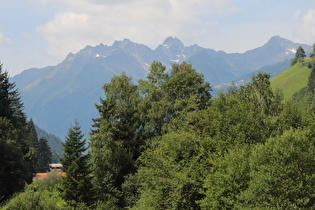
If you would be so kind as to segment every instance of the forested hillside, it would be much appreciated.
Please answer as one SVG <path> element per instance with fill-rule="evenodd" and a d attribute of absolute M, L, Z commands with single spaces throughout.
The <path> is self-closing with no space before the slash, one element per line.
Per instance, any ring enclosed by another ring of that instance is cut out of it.
<path fill-rule="evenodd" d="M 51 160 L 51 151 L 46 139 L 42 138 L 38 139 L 33 120 L 27 121 L 26 116 L 23 111 L 23 104 L 20 98 L 18 90 L 15 88 L 15 84 L 9 82 L 8 72 L 2 70 L 2 64 L 0 64 L 0 152 L 1 156 L 0 169 L 0 202 L 1 202 L 8 198 L 15 192 L 22 190 L 26 184 L 32 183 L 33 174 L 37 172 L 47 171 L 48 165 Z"/>
<path fill-rule="evenodd" d="M 88 140 L 90 147 L 89 154 L 83 152 L 87 149 L 78 123 L 69 128 L 64 147 L 65 157 L 61 162 L 65 164 L 64 171 L 72 177 L 70 181 L 56 181 L 51 185 L 34 183 L 26 188 L 24 193 L 19 194 L 6 205 L 6 209 L 16 209 L 22 206 L 26 210 L 34 197 L 38 196 L 38 208 L 50 207 L 56 202 L 54 209 L 84 208 L 97 209 L 305 209 L 315 209 L 315 190 L 313 186 L 315 179 L 315 119 L 313 107 L 305 103 L 302 107 L 296 100 L 285 100 L 280 89 L 272 89 L 269 79 L 269 74 L 259 73 L 253 76 L 250 82 L 238 87 L 232 86 L 224 92 L 219 93 L 217 97 L 211 97 L 211 85 L 204 80 L 204 76 L 186 63 L 174 64 L 170 73 L 166 72 L 166 67 L 159 62 L 153 62 L 146 79 L 134 83 L 131 77 L 123 74 L 114 77 L 103 86 L 104 95 L 96 107 L 100 117 L 93 119 L 93 127 Z M 310 66 L 312 70 L 306 87 L 307 95 L 300 93 L 300 97 L 313 96 L 315 85 L 315 66 Z M 40 198 L 39 189 L 45 194 Z M 32 189 L 38 189 L 32 197 Z"/>

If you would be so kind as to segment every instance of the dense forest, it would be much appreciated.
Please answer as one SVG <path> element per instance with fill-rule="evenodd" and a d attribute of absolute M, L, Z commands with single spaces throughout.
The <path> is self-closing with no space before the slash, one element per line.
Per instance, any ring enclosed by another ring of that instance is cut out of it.
<path fill-rule="evenodd" d="M 0 202 L 8 198 L 15 192 L 23 189 L 25 185 L 32 182 L 33 174 L 36 172 L 48 171 L 48 164 L 50 163 L 52 155 L 50 148 L 46 139 L 42 138 L 38 139 L 34 124 L 32 120 L 27 120 L 24 112 L 23 111 L 23 104 L 20 98 L 18 90 L 15 88 L 15 84 L 9 82 L 8 72 L 2 71 L 2 65 L 0 65 L 0 152 L 1 156 L 0 169 Z"/>
<path fill-rule="evenodd" d="M 272 90 L 268 74 L 260 73 L 253 75 L 251 82 L 238 86 L 233 85 L 228 89 L 219 93 L 217 97 L 211 97 L 211 85 L 189 63 L 173 64 L 170 72 L 159 62 L 153 62 L 146 80 L 139 80 L 136 85 L 130 77 L 124 74 L 114 76 L 109 83 L 103 84 L 104 96 L 96 106 L 100 116 L 94 119 L 89 138 L 85 139 L 77 121 L 68 131 L 68 135 L 63 145 L 64 155 L 61 159 L 66 176 L 60 177 L 53 173 L 43 181 L 36 181 L 26 186 L 23 192 L 15 194 L 12 199 L 5 203 L 5 209 L 286 209 L 315 208 L 315 160 L 315 90 L 315 63 L 312 59 L 304 65 L 312 71 L 308 84 L 290 100 L 284 100 L 280 90 Z M 27 122 L 20 106 L 21 102 L 12 84 L 8 83 L 11 103 L 4 108 L 5 103 L 1 101 L 1 127 L 1 148 L 2 159 L 1 168 L 8 164 L 9 158 L 15 157 L 16 161 L 9 169 L 10 173 L 1 169 L 1 193 L 3 201 L 15 191 L 21 190 L 24 180 L 30 181 L 33 164 L 32 153 L 36 141 L 35 137 L 31 139 L 32 122 Z M 299 50 L 291 65 L 304 61 L 306 52 Z M 2 177 L 10 176 L 11 180 L 3 182 Z M 1 73 L 2 77 L 7 78 L 7 73 Z M 12 183 L 13 178 L 19 181 Z M 2 94 L 0 100 L 5 100 Z"/>

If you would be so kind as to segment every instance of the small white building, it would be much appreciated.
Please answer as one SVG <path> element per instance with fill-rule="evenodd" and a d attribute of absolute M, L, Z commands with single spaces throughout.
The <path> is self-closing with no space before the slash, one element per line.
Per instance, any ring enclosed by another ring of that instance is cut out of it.
<path fill-rule="evenodd" d="M 53 164 L 49 164 L 50 170 L 51 171 L 61 171 L 62 165 L 63 164 L 57 163 Z"/>

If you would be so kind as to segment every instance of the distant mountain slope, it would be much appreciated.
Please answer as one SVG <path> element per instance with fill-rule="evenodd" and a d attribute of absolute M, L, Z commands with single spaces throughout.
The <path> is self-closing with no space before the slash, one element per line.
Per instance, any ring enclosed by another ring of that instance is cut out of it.
<path fill-rule="evenodd" d="M 55 163 L 58 162 L 58 156 L 60 156 L 63 154 L 62 143 L 61 139 L 58 137 L 52 134 L 47 133 L 47 132 L 36 125 L 35 126 L 36 132 L 39 139 L 42 138 L 46 138 L 51 149 L 53 154 L 53 161 L 51 161 Z"/>
<path fill-rule="evenodd" d="M 193 68 L 195 68 L 198 72 L 203 73 L 207 81 L 210 81 L 211 84 L 221 84 L 225 82 L 233 80 L 237 75 L 237 73 L 234 69 L 233 65 L 230 64 L 224 57 L 220 57 L 212 56 L 213 51 L 209 50 L 204 50 L 200 52 L 199 52 L 187 59 L 187 62 L 192 64 Z"/>
<path fill-rule="evenodd" d="M 232 82 L 233 81 L 236 86 L 241 85 L 247 82 L 250 82 L 253 75 L 258 73 L 259 72 L 267 73 L 270 74 L 270 78 L 272 78 L 276 76 L 282 72 L 286 70 L 290 67 L 290 63 L 291 59 L 286 59 L 288 60 L 271 65 L 265 66 L 256 71 L 251 72 L 241 76 L 233 79 L 231 82 L 225 83 L 219 84 L 221 85 L 214 86 L 213 90 L 213 94 L 215 95 L 219 92 L 227 89 L 231 86 Z"/>
<path fill-rule="evenodd" d="M 282 38 L 279 36 L 273 36 L 267 43 L 261 47 L 245 52 L 242 56 L 239 54 L 231 54 L 229 55 L 232 61 L 236 63 L 236 64 L 240 70 L 252 69 L 252 70 L 261 68 L 263 66 L 274 64 L 283 61 L 293 57 L 296 49 L 301 46 L 306 50 L 310 50 L 311 46 L 303 44 L 295 43 L 289 40 Z"/>
<path fill-rule="evenodd" d="M 258 48 L 242 53 L 238 53 L 228 54 L 224 52 L 204 48 L 197 45 L 185 46 L 179 39 L 170 37 L 168 38 L 154 50 L 142 44 L 134 43 L 127 39 L 120 41 L 115 41 L 111 47 L 103 44 L 95 46 L 88 46 L 76 53 L 71 53 L 60 63 L 55 66 L 50 66 L 39 69 L 28 69 L 10 79 L 16 84 L 20 91 L 27 115 L 33 119 L 35 123 L 47 131 L 63 138 L 74 119 L 79 121 L 85 134 L 89 132 L 92 123 L 92 119 L 98 116 L 94 104 L 99 102 L 100 97 L 103 97 L 102 85 L 110 81 L 112 75 L 118 75 L 124 72 L 129 76 L 133 77 L 135 83 L 139 78 L 144 79 L 147 75 L 150 64 L 155 60 L 162 62 L 169 70 L 172 63 L 180 63 L 184 61 L 191 63 L 196 70 L 204 74 L 206 81 L 209 81 L 212 86 L 231 81 L 240 76 L 257 70 L 264 66 L 274 64 L 288 59 L 294 57 L 294 51 L 300 44 L 295 43 L 277 36 L 270 39 L 266 44 Z M 307 51 L 312 46 L 302 45 Z"/>
<path fill-rule="evenodd" d="M 288 60 L 271 65 L 265 66 L 259 69 L 259 72 L 262 72 L 270 74 L 271 79 L 272 78 L 276 76 L 290 67 L 290 63 L 291 59 L 286 59 Z"/>
<path fill-rule="evenodd" d="M 308 62 L 309 62 L 314 59 L 306 58 L 304 63 L 299 63 L 291 67 L 285 71 L 284 71 L 270 80 L 272 88 L 275 89 L 277 88 L 282 89 L 283 94 L 285 99 L 291 98 L 293 94 L 297 92 L 307 85 L 308 79 L 310 74 L 310 70 L 307 66 Z"/>

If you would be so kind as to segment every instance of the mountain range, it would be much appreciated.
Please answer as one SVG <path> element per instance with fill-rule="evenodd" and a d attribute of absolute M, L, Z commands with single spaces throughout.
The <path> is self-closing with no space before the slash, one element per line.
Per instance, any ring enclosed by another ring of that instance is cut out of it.
<path fill-rule="evenodd" d="M 279 72 L 285 68 L 284 63 L 293 57 L 298 46 L 302 46 L 306 51 L 312 49 L 310 45 L 299 44 L 275 35 L 267 43 L 262 46 L 244 53 L 229 53 L 201 47 L 197 45 L 186 46 L 177 38 L 169 37 L 154 50 L 142 44 L 135 43 L 127 39 L 116 41 L 110 46 L 102 44 L 95 46 L 87 46 L 75 54 L 71 53 L 60 63 L 55 66 L 49 66 L 42 68 L 34 68 L 26 70 L 12 78 L 20 92 L 25 106 L 25 112 L 35 123 L 48 132 L 56 135 L 64 139 L 68 129 L 76 119 L 81 123 L 83 133 L 87 134 L 92 124 L 92 118 L 99 117 L 94 104 L 99 104 L 99 99 L 104 96 L 102 85 L 110 81 L 112 75 L 118 75 L 123 72 L 132 77 L 135 83 L 139 79 L 145 79 L 152 61 L 161 61 L 170 71 L 172 63 L 189 62 L 199 72 L 203 73 L 206 81 L 209 81 L 212 87 L 238 79 L 253 72 L 273 66 L 274 72 Z"/>

